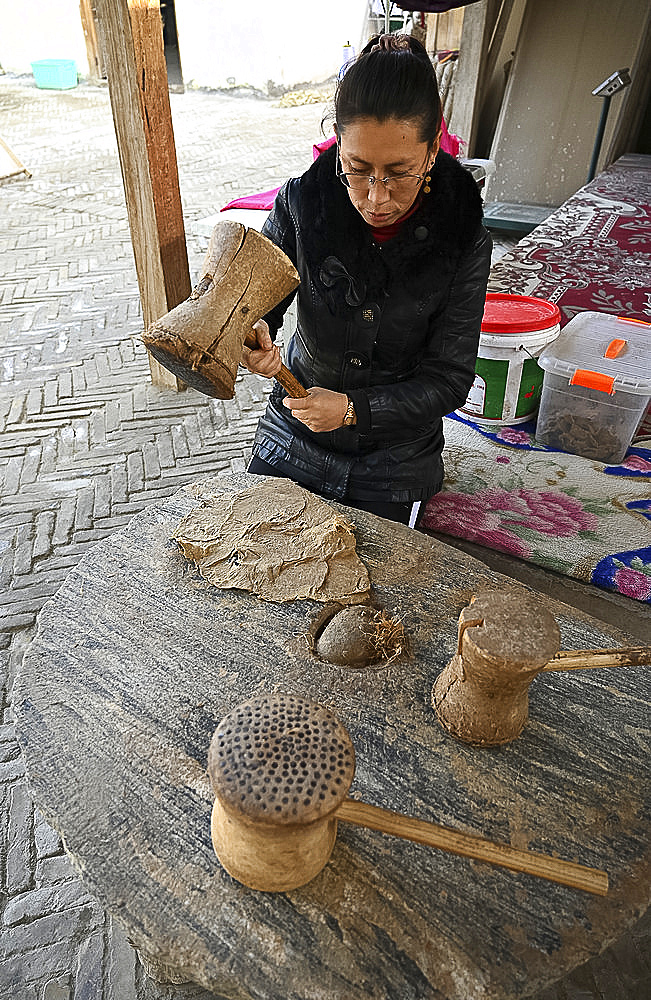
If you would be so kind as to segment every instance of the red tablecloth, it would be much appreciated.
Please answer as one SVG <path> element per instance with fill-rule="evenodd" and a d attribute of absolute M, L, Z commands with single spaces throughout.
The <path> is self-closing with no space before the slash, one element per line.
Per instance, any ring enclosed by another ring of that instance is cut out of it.
<path fill-rule="evenodd" d="M 575 194 L 505 256 L 491 270 L 489 291 L 537 296 L 559 304 L 562 326 L 578 312 L 589 310 L 612 313 L 651 322 L 651 156 L 631 154 L 622 157 Z"/>

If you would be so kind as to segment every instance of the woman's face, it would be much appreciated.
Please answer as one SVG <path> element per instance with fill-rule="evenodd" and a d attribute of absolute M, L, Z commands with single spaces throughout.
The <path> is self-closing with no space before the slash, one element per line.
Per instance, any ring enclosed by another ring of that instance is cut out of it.
<path fill-rule="evenodd" d="M 394 188 L 381 183 L 381 178 L 398 178 L 402 175 L 424 175 L 432 168 L 439 146 L 439 137 L 431 147 L 420 139 L 418 127 L 415 123 L 392 118 L 382 121 L 372 118 L 356 119 L 341 132 L 339 144 L 340 168 L 345 173 L 377 178 L 375 184 L 365 184 L 360 188 L 347 188 L 352 203 L 369 225 L 379 228 L 393 224 L 408 212 L 417 196 L 423 181 L 405 179 Z"/>

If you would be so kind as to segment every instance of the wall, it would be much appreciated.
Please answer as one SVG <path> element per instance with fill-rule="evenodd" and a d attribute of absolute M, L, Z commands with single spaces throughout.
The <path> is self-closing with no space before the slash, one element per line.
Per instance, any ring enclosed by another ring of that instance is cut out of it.
<path fill-rule="evenodd" d="M 342 61 L 342 47 L 348 41 L 358 50 L 366 13 L 366 0 L 255 0 L 237 5 L 230 0 L 176 0 L 175 5 L 182 74 L 185 84 L 206 87 L 250 86 L 266 92 L 293 87 L 301 83 L 322 81 L 338 72 Z"/>
<path fill-rule="evenodd" d="M 0 64 L 5 71 L 20 74 L 31 74 L 31 62 L 42 59 L 74 59 L 82 76 L 88 75 L 89 67 L 79 8 L 79 0 L 0 0 Z"/>
<path fill-rule="evenodd" d="M 528 0 L 511 72 L 490 155 L 497 167 L 487 189 L 487 200 L 559 205 L 585 183 L 603 103 L 602 99 L 591 96 L 591 91 L 617 69 L 633 66 L 648 15 L 648 0 L 548 0 L 544 3 Z M 622 102 L 627 100 L 629 88 L 612 98 L 598 169 L 602 169 L 605 155 Z"/>
<path fill-rule="evenodd" d="M 367 0 L 249 0 L 241 5 L 229 0 L 176 0 L 175 5 L 182 73 L 185 84 L 207 87 L 249 86 L 267 92 L 270 81 L 273 88 L 287 89 L 302 83 L 323 81 L 336 74 L 341 66 L 343 45 L 349 40 L 358 52 L 365 21 Z M 20 74 L 31 73 L 31 61 L 44 58 L 75 58 L 81 76 L 88 76 L 89 70 L 78 0 L 0 0 L 0 64 L 5 71 Z"/>

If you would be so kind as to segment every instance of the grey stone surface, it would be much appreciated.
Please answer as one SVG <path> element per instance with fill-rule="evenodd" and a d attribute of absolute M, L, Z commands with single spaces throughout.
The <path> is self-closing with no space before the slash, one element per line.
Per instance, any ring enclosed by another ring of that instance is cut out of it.
<path fill-rule="evenodd" d="M 239 382 L 237 399 L 226 405 L 191 392 L 176 394 L 151 387 L 146 356 L 140 344 L 141 311 L 107 89 L 85 85 L 66 92 L 36 90 L 31 77 L 0 76 L 0 133 L 33 174 L 0 182 L 0 334 L 3 344 L 0 386 L 0 494 L 4 506 L 0 534 L 0 760 L 6 768 L 0 779 L 0 994 L 6 1000 L 79 1000 L 81 994 L 113 1000 L 208 1000 L 209 994 L 196 987 L 165 987 L 149 981 L 121 929 L 95 907 L 77 904 L 71 885 L 77 878 L 65 859 L 57 833 L 46 834 L 43 817 L 32 815 L 20 764 L 12 747 L 12 682 L 41 607 L 92 544 L 122 525 L 149 502 L 168 495 L 192 479 L 244 470 L 256 421 L 269 386 L 248 376 Z M 272 101 L 190 92 L 171 96 L 191 273 L 195 277 L 205 249 L 205 238 L 194 235 L 194 225 L 237 195 L 270 188 L 308 166 L 325 105 L 279 108 Z M 646 916 L 629 936 L 537 1000 L 648 1000 L 651 990 L 649 962 L 650 922 Z M 612 611 L 622 629 L 636 609 L 625 601 Z M 25 920 L 7 928 L 1 919 L 13 912 L 24 906 Z M 47 903 L 43 911 L 26 901 L 30 893 Z M 495 257 L 509 246 L 498 239 Z"/>
<path fill-rule="evenodd" d="M 137 955 L 119 922 L 109 918 L 107 926 L 105 984 L 105 1000 L 122 1000 L 122 998 L 130 998 L 135 997 L 139 971 L 139 964 Z"/>
<path fill-rule="evenodd" d="M 181 519 L 211 494 L 250 487 L 255 477 L 230 475 L 151 505 L 83 558 L 42 613 L 14 690 L 18 733 L 36 798 L 61 824 L 71 854 L 93 890 L 123 921 L 138 948 L 177 978 L 248 1000 L 321 1000 L 391 1000 L 400 994 L 424 1000 L 518 1000 L 527 991 L 544 986 L 635 924 L 648 903 L 651 853 L 646 797 L 651 771 L 639 753 L 651 676 L 630 670 L 553 673 L 538 679 L 532 690 L 530 720 L 521 737 L 498 751 L 461 746 L 438 726 L 426 693 L 457 645 L 457 619 L 470 594 L 488 586 L 510 594 L 512 608 L 530 613 L 522 587 L 488 570 L 477 560 L 412 530 L 355 510 L 357 549 L 372 582 L 374 602 L 404 623 L 409 649 L 398 660 L 356 672 L 315 657 L 300 638 L 323 610 L 315 601 L 265 602 L 246 592 L 209 587 L 169 541 Z M 208 743 L 221 717 L 261 688 L 284 691 L 328 705 L 349 731 L 358 757 L 352 796 L 468 832 L 607 870 L 611 885 L 606 899 L 362 831 L 342 823 L 331 860 L 310 884 L 285 895 L 246 892 L 217 866 L 209 836 L 212 796 L 205 772 Z M 552 599 L 536 598 L 558 620 L 563 648 L 620 645 L 624 636 Z M 586 754 L 586 727 L 591 733 L 590 755 Z"/>
<path fill-rule="evenodd" d="M 35 826 L 34 835 L 37 858 L 40 859 L 60 854 L 62 847 L 61 839 L 57 833 L 47 823 L 42 817 L 37 809 L 35 812 Z"/>
<path fill-rule="evenodd" d="M 45 984 L 43 992 L 43 1000 L 70 1000 L 71 996 L 71 979 L 69 975 L 65 975 L 50 980 Z"/>

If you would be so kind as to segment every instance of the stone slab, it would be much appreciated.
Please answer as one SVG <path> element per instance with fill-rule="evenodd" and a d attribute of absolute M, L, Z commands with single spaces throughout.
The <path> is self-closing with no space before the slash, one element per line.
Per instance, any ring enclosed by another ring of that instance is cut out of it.
<path fill-rule="evenodd" d="M 308 601 L 272 605 L 242 592 L 214 590 L 187 564 L 170 537 L 178 521 L 198 503 L 187 490 L 152 505 L 83 558 L 39 616 L 39 632 L 25 654 L 13 701 L 31 789 L 44 816 L 62 835 L 87 887 L 122 924 L 138 951 L 184 979 L 236 1000 L 469 1000 L 513 1000 L 544 988 L 609 945 L 639 918 L 649 904 L 648 725 L 649 672 L 644 668 L 580 671 L 539 676 L 532 685 L 529 723 L 518 741 L 501 748 L 481 751 L 456 742 L 440 730 L 430 706 L 431 685 L 456 648 L 457 615 L 479 589 L 494 586 L 521 593 L 525 588 L 448 545 L 377 517 L 342 508 L 358 525 L 358 552 L 370 570 L 375 604 L 402 618 L 411 645 L 408 657 L 377 668 L 357 672 L 316 660 L 301 639 L 322 608 Z M 278 896 L 244 889 L 220 868 L 210 845 L 211 793 L 206 773 L 207 746 L 218 721 L 238 703 L 262 692 L 284 691 L 321 701 L 336 713 L 352 736 L 358 758 L 353 797 L 499 841 L 607 870 L 612 886 L 605 899 L 340 823 L 337 843 L 328 866 L 307 886 Z M 559 622 L 563 649 L 620 645 L 627 636 L 544 595 L 539 596 Z M 214 481 L 222 489 L 244 489 L 256 479 L 244 474 Z"/>

